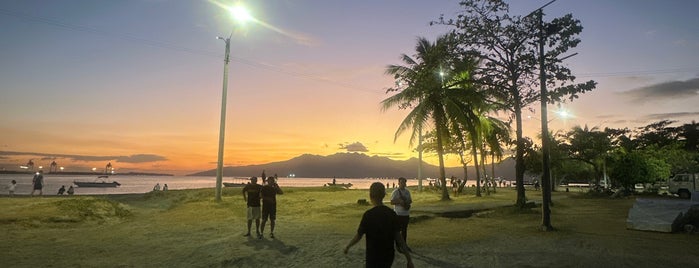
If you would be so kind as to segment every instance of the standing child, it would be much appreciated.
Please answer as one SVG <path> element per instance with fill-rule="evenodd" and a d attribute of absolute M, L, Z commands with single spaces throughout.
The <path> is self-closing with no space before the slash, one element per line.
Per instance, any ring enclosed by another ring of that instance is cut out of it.
<path fill-rule="evenodd" d="M 14 193 L 16 188 L 16 184 L 17 184 L 16 180 L 12 180 L 10 184 L 8 185 L 9 195 L 10 196 L 14 196 Z"/>

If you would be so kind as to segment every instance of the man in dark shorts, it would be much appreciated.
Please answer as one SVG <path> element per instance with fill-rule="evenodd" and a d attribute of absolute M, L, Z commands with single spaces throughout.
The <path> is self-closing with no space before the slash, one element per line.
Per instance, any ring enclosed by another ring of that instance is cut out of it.
<path fill-rule="evenodd" d="M 251 183 L 247 184 L 242 191 L 244 199 L 247 203 L 247 233 L 243 236 L 249 237 L 251 229 L 252 221 L 254 218 L 256 225 L 256 231 L 258 238 L 262 238 L 261 234 L 259 230 L 261 213 L 260 194 L 262 186 L 257 183 L 257 177 L 251 177 L 250 179 Z"/>
<path fill-rule="evenodd" d="M 39 190 L 39 195 L 43 195 L 43 179 L 44 181 L 43 175 L 43 171 L 41 170 L 39 170 L 35 176 L 34 176 L 32 181 L 33 187 L 33 189 L 31 193 L 31 196 L 33 196 L 35 191 L 38 190 Z"/>
<path fill-rule="evenodd" d="M 392 193 L 390 203 L 394 205 L 394 210 L 397 216 L 398 220 L 399 230 L 404 241 L 407 246 L 407 230 L 409 222 L 410 216 L 410 209 L 412 202 L 411 194 L 407 188 L 407 179 L 403 177 L 398 178 L 399 184 L 399 188 L 395 189 Z M 408 250 L 411 250 L 408 246 Z M 398 249 L 400 250 L 400 246 Z"/>
<path fill-rule="evenodd" d="M 274 239 L 274 233 L 276 217 L 276 194 L 283 194 L 283 192 L 279 186 L 275 181 L 275 178 L 271 176 L 267 178 L 267 184 L 263 186 L 261 190 L 262 206 L 262 211 L 261 236 L 264 232 L 265 227 L 268 217 L 270 221 L 270 237 Z"/>
<path fill-rule="evenodd" d="M 413 267 L 412 259 L 405 243 L 400 235 L 398 222 L 396 213 L 382 203 L 386 194 L 384 184 L 375 181 L 370 187 L 370 199 L 374 207 L 368 210 L 364 213 L 355 237 L 351 240 L 344 250 L 345 255 L 353 245 L 355 245 L 366 233 L 366 254 L 365 252 L 366 267 L 391 267 L 394 259 L 394 243 L 398 244 L 407 260 L 407 267 Z"/>

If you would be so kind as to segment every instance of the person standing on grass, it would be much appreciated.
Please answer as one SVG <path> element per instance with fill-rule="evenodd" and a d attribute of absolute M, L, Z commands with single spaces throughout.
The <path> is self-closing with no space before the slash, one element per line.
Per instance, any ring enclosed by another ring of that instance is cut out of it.
<path fill-rule="evenodd" d="M 11 182 L 10 184 L 9 182 L 8 188 L 9 192 L 9 196 L 14 196 L 14 193 L 16 188 L 16 184 L 17 184 L 16 180 L 13 179 Z"/>
<path fill-rule="evenodd" d="M 262 206 L 262 220 L 260 232 L 260 236 L 262 236 L 264 232 L 265 227 L 268 217 L 270 221 L 270 238 L 274 238 L 274 233 L 276 217 L 276 195 L 284 193 L 276 182 L 274 177 L 268 177 L 266 185 L 262 186 L 261 190 Z"/>
<path fill-rule="evenodd" d="M 33 196 L 35 191 L 38 190 L 39 190 L 39 195 L 43 195 L 43 180 L 44 182 L 43 174 L 43 170 L 39 170 L 35 176 L 34 176 L 32 181 L 33 187 L 33 189 L 31 193 L 31 196 Z"/>
<path fill-rule="evenodd" d="M 410 209 L 412 202 L 411 194 L 407 188 L 407 179 L 401 176 L 398 180 L 399 184 L 398 188 L 393 191 L 391 197 L 390 203 L 394 205 L 394 210 L 397 215 L 399 228 L 400 233 L 402 237 L 406 244 L 406 248 L 410 251 L 412 250 L 407 246 L 407 230 L 409 222 Z M 399 249 L 400 252 L 400 246 Z"/>
<path fill-rule="evenodd" d="M 370 187 L 370 199 L 374 207 L 366 211 L 363 215 L 356 234 L 343 251 L 346 255 L 350 248 L 356 244 L 366 233 L 366 242 L 365 263 L 366 267 L 391 267 L 394 259 L 394 243 L 398 244 L 400 250 L 405 256 L 407 260 L 407 267 L 414 267 L 411 256 L 399 231 L 397 216 L 395 212 L 383 204 L 383 199 L 386 194 L 386 190 L 383 184 L 379 182 L 375 182 Z"/>
<path fill-rule="evenodd" d="M 243 236 L 249 237 L 251 234 L 251 229 L 252 221 L 254 218 L 256 225 L 256 231 L 258 239 L 262 239 L 262 235 L 259 230 L 260 226 L 261 208 L 260 199 L 261 185 L 257 184 L 257 177 L 250 177 L 250 183 L 245 186 L 242 191 L 244 199 L 247 203 L 247 233 Z"/>

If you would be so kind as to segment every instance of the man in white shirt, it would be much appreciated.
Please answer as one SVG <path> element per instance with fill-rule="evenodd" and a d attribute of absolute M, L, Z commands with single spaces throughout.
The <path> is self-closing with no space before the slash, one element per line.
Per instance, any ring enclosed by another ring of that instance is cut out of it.
<path fill-rule="evenodd" d="M 403 177 L 398 178 L 399 187 L 392 192 L 391 199 L 390 203 L 394 205 L 394 210 L 397 215 L 400 233 L 407 246 L 407 229 L 409 221 L 410 209 L 412 203 L 412 199 L 409 191 L 406 187 L 407 183 L 407 179 Z M 410 251 L 412 251 L 409 247 L 405 247 Z M 400 251 L 401 247 L 397 247 Z"/>

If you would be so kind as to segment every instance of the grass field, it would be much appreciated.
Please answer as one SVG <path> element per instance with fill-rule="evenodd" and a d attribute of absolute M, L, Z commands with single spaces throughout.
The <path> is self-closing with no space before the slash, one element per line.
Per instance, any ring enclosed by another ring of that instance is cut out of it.
<path fill-rule="evenodd" d="M 245 206 L 240 189 L 225 188 L 223 202 L 215 203 L 213 189 L 185 190 L 131 195 L 0 198 L 0 224 L 3 233 L 0 245 L 0 259 L 3 267 L 363 267 L 364 242 L 360 242 L 346 256 L 341 251 L 355 233 L 361 214 L 370 207 L 356 204 L 358 199 L 368 199 L 368 190 L 351 190 L 327 188 L 286 188 L 284 195 L 278 196 L 277 239 L 252 239 L 241 237 L 246 231 Z M 552 222 L 557 231 L 539 232 L 540 212 L 537 208 L 521 211 L 505 205 L 514 203 L 516 193 L 511 189 L 500 189 L 490 196 L 474 197 L 472 192 L 440 202 L 438 193 L 428 191 L 419 193 L 412 189 L 414 202 L 408 242 L 413 250 L 416 267 L 699 267 L 699 236 L 695 234 L 671 234 L 626 230 L 626 216 L 635 199 L 613 199 L 589 196 L 582 193 L 555 192 Z M 480 210 L 490 207 L 497 207 L 468 217 L 468 213 L 453 213 L 448 218 L 437 212 Z M 527 191 L 529 200 L 540 200 L 539 192 Z M 404 267 L 404 258 L 397 254 L 394 267 Z"/>

